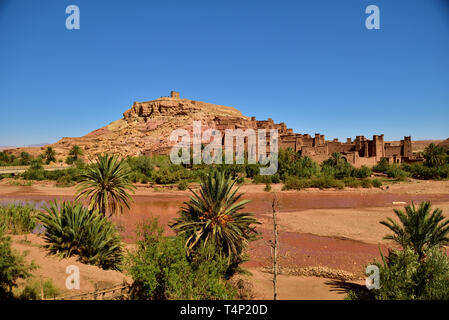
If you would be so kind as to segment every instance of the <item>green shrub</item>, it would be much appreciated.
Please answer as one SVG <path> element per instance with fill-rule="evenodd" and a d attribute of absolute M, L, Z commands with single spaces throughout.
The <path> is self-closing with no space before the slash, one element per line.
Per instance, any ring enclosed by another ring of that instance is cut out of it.
<path fill-rule="evenodd" d="M 272 188 L 271 185 L 272 184 L 266 183 L 264 190 L 264 191 L 269 192 L 270 192 Z"/>
<path fill-rule="evenodd" d="M 66 175 L 62 176 L 57 179 L 57 183 L 56 186 L 59 187 L 69 187 L 74 185 L 74 183 L 69 175 Z"/>
<path fill-rule="evenodd" d="M 246 165 L 245 169 L 246 175 L 248 178 L 253 178 L 257 175 L 259 174 L 259 165 L 257 164 L 248 164 L 250 165 Z"/>
<path fill-rule="evenodd" d="M 178 185 L 178 189 L 182 191 L 187 190 L 189 185 L 188 184 L 186 181 L 181 181 Z"/>
<path fill-rule="evenodd" d="M 35 170 L 39 170 L 43 168 L 42 161 L 41 159 L 33 159 L 35 160 L 31 160 L 30 165 L 30 169 Z"/>
<path fill-rule="evenodd" d="M 13 298 L 13 288 L 17 287 L 17 281 L 20 279 L 28 279 L 31 275 L 31 271 L 37 267 L 33 264 L 27 264 L 24 259 L 25 255 L 24 254 L 20 255 L 16 254 L 11 248 L 11 237 L 5 236 L 3 228 L 0 227 L 0 300 Z"/>
<path fill-rule="evenodd" d="M 50 202 L 50 207 L 44 207 L 46 213 L 39 213 L 37 217 L 43 224 L 45 228 L 44 237 L 48 251 L 62 258 L 74 256 L 78 256 L 81 262 L 98 266 L 104 269 L 114 269 L 119 270 L 122 257 L 122 246 L 118 232 L 112 223 L 96 211 L 90 211 L 80 203 L 63 202 L 58 206 L 57 201 Z"/>
<path fill-rule="evenodd" d="M 329 177 L 318 177 L 320 178 L 316 178 L 312 179 L 311 183 L 311 187 L 318 188 L 322 189 L 331 188 L 343 189 L 345 186 L 344 182 L 340 180 L 337 180 L 333 178 Z"/>
<path fill-rule="evenodd" d="M 374 166 L 373 165 L 372 171 L 376 172 L 385 173 L 388 169 L 391 166 L 386 158 L 382 158 L 379 162 L 379 163 Z"/>
<path fill-rule="evenodd" d="M 273 174 L 275 175 L 257 175 L 253 177 L 253 183 L 266 183 L 264 184 L 271 183 L 279 183 L 280 181 L 280 176 L 277 174 Z"/>
<path fill-rule="evenodd" d="M 331 188 L 344 189 L 345 185 L 344 181 L 335 179 L 331 177 L 327 177 L 327 176 L 309 179 L 301 179 L 296 177 L 288 176 L 285 180 L 283 189 L 286 190 L 294 189 L 295 190 L 299 190 L 307 188 L 315 188 L 324 189 Z"/>
<path fill-rule="evenodd" d="M 373 185 L 371 180 L 367 179 L 361 179 L 360 181 L 361 187 L 366 188 L 371 188 Z"/>
<path fill-rule="evenodd" d="M 22 174 L 23 179 L 28 180 L 36 180 L 40 181 L 45 180 L 45 171 L 42 169 L 33 169 L 31 168 L 27 170 Z"/>
<path fill-rule="evenodd" d="M 35 280 L 28 280 L 24 288 L 21 289 L 15 294 L 18 300 L 42 300 L 42 292 L 45 299 L 54 298 L 58 296 L 60 292 L 54 285 L 51 280 L 47 280 L 43 282 Z"/>
<path fill-rule="evenodd" d="M 130 168 L 130 171 L 138 173 L 149 178 L 152 174 L 154 170 L 154 167 L 153 162 L 151 157 L 143 156 L 139 157 L 131 157 L 127 159 L 127 162 Z"/>
<path fill-rule="evenodd" d="M 401 181 L 406 179 L 409 175 L 409 173 L 403 170 L 397 165 L 396 164 L 391 166 L 386 170 L 387 177 L 394 178 Z"/>
<path fill-rule="evenodd" d="M 383 185 L 382 184 L 381 180 L 377 179 L 373 179 L 372 181 L 372 185 L 376 188 L 379 188 Z"/>
<path fill-rule="evenodd" d="M 125 260 L 126 269 L 133 278 L 131 294 L 131 299 L 148 300 L 163 300 L 174 299 L 193 300 L 232 299 L 235 295 L 235 289 L 224 278 L 224 274 L 227 268 L 227 263 L 221 256 L 216 256 L 212 259 L 207 259 L 209 247 L 200 244 L 201 251 L 188 258 L 185 245 L 185 239 L 181 237 L 163 237 L 163 230 L 158 225 L 158 221 L 154 220 L 150 223 L 146 223 L 138 229 L 137 251 L 129 252 Z"/>
<path fill-rule="evenodd" d="M 346 177 L 342 180 L 346 187 L 353 188 L 357 188 L 361 187 L 361 181 L 353 177 Z"/>
<path fill-rule="evenodd" d="M 384 258 L 382 263 L 374 262 L 379 268 L 380 282 L 380 289 L 354 291 L 347 297 L 350 299 L 403 300 L 449 300 L 449 261 L 447 256 L 441 249 L 433 248 L 428 251 L 425 261 L 421 261 L 418 254 L 410 248 L 405 248 L 404 250 L 390 251 L 388 257 Z"/>
<path fill-rule="evenodd" d="M 433 180 L 442 179 L 449 179 L 449 164 L 438 166 L 429 166 L 421 164 L 413 164 L 411 165 L 407 164 L 403 164 L 402 169 L 410 173 L 411 176 L 416 179 L 428 180 L 433 179 Z"/>
<path fill-rule="evenodd" d="M 36 216 L 38 212 L 34 207 L 30 205 L 14 204 L 10 204 L 5 206 L 0 206 L 0 226 L 6 233 L 15 234 L 24 234 L 32 232 L 36 225 Z"/>
<path fill-rule="evenodd" d="M 286 190 L 300 190 L 305 188 L 309 188 L 311 184 L 310 185 L 310 180 L 305 179 L 301 179 L 297 177 L 293 176 L 287 176 L 285 180 L 283 189 Z"/>
<path fill-rule="evenodd" d="M 352 171 L 351 175 L 354 177 L 362 179 L 370 177 L 372 173 L 372 170 L 366 166 L 362 166 L 361 168 L 354 168 Z"/>

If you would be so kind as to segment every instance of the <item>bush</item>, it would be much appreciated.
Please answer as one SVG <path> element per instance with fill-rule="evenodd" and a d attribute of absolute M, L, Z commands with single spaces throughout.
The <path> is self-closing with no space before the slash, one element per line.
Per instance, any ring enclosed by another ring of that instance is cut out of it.
<path fill-rule="evenodd" d="M 210 248 L 201 244 L 202 251 L 187 258 L 185 239 L 181 237 L 163 237 L 163 230 L 159 227 L 157 219 L 149 223 L 145 223 L 138 231 L 137 251 L 129 252 L 125 260 L 126 268 L 133 279 L 131 294 L 131 299 L 160 300 L 176 299 L 191 300 L 200 299 L 204 300 L 221 299 L 232 299 L 235 295 L 235 289 L 224 278 L 224 274 L 227 268 L 227 262 L 219 256 L 215 256 L 214 259 L 205 259 Z"/>
<path fill-rule="evenodd" d="M 381 180 L 377 179 L 373 179 L 372 181 L 372 185 L 376 188 L 379 188 L 383 185 L 382 184 Z"/>
<path fill-rule="evenodd" d="M 308 182 L 311 180 L 301 179 L 300 178 L 293 176 L 287 176 L 285 180 L 283 190 L 299 190 L 310 187 L 311 183 Z"/>
<path fill-rule="evenodd" d="M 387 177 L 394 178 L 401 181 L 405 180 L 409 175 L 409 173 L 403 170 L 397 165 L 396 164 L 391 166 L 386 170 Z"/>
<path fill-rule="evenodd" d="M 44 238 L 47 243 L 46 247 L 51 254 L 55 254 L 62 258 L 74 256 L 78 256 L 81 262 L 98 266 L 104 269 L 113 269 L 120 270 L 120 264 L 122 260 L 122 246 L 118 232 L 112 223 L 96 211 L 90 211 L 80 203 L 63 202 L 58 206 L 57 201 L 50 202 L 50 207 L 45 207 L 46 214 L 40 212 L 37 217 L 43 224 L 45 228 Z"/>
<path fill-rule="evenodd" d="M 342 180 L 346 187 L 353 188 L 357 188 L 361 187 L 361 181 L 353 177 L 347 177 Z"/>
<path fill-rule="evenodd" d="M 416 179 L 430 180 L 431 179 L 449 179 L 449 165 L 447 164 L 441 166 L 435 167 L 431 167 L 421 164 L 413 164 L 411 165 L 407 164 L 403 164 L 402 169 L 410 173 L 411 176 Z"/>
<path fill-rule="evenodd" d="M 181 181 L 178 185 L 178 189 L 182 191 L 183 191 L 187 190 L 189 185 L 188 184 L 186 181 Z"/>
<path fill-rule="evenodd" d="M 66 175 L 60 177 L 57 179 L 57 183 L 56 186 L 59 187 L 69 187 L 74 185 L 70 176 Z"/>
<path fill-rule="evenodd" d="M 321 177 L 310 179 L 301 179 L 294 177 L 290 176 L 286 178 L 285 183 L 283 189 L 288 190 L 292 189 L 299 190 L 306 188 L 318 188 L 322 189 L 331 188 L 343 189 L 345 187 L 345 183 L 341 180 L 337 180 L 331 177 Z"/>
<path fill-rule="evenodd" d="M 270 192 L 272 188 L 270 184 L 268 182 L 265 186 L 264 191 L 269 192 Z"/>
<path fill-rule="evenodd" d="M 273 174 L 275 175 L 257 175 L 253 177 L 253 183 L 266 183 L 264 184 L 271 183 L 279 183 L 280 181 L 280 176 L 277 174 Z"/>
<path fill-rule="evenodd" d="M 257 175 L 259 174 L 259 165 L 257 164 L 247 164 L 245 168 L 246 176 L 249 178 L 253 178 Z"/>
<path fill-rule="evenodd" d="M 24 288 L 22 288 L 19 292 L 15 294 L 19 300 L 39 300 L 43 297 L 41 295 L 43 291 L 44 299 L 53 298 L 57 297 L 59 295 L 59 291 L 53 284 L 52 280 L 47 280 L 43 282 L 34 280 L 32 281 L 28 281 Z"/>
<path fill-rule="evenodd" d="M 24 234 L 29 233 L 33 231 L 36 225 L 36 216 L 38 212 L 34 207 L 30 205 L 14 204 L 10 204 L 6 206 L 0 206 L 0 226 L 6 233 L 15 234 Z"/>
<path fill-rule="evenodd" d="M 372 170 L 366 166 L 362 166 L 361 168 L 354 168 L 352 171 L 351 175 L 354 177 L 362 179 L 370 177 L 372 173 Z"/>
<path fill-rule="evenodd" d="M 42 169 L 33 169 L 31 168 L 27 170 L 22 174 L 23 179 L 28 180 L 36 180 L 40 181 L 45 180 L 45 171 Z"/>
<path fill-rule="evenodd" d="M 382 158 L 380 162 L 377 165 L 373 166 L 372 170 L 375 172 L 385 173 L 388 169 L 390 166 L 388 160 L 386 158 Z"/>
<path fill-rule="evenodd" d="M 27 264 L 24 259 L 24 255 L 17 255 L 11 248 L 11 238 L 4 235 L 4 231 L 0 226 L 0 300 L 5 299 L 12 299 L 13 295 L 12 291 L 17 285 L 17 281 L 20 279 L 26 279 L 31 276 L 30 272 L 37 267 L 33 264 Z"/>
<path fill-rule="evenodd" d="M 435 248 L 429 250 L 425 261 L 421 261 L 418 254 L 408 247 L 403 250 L 390 251 L 389 256 L 383 259 L 383 263 L 373 262 L 379 267 L 380 275 L 380 288 L 371 290 L 362 290 L 358 292 L 353 292 L 347 297 L 351 299 L 401 300 L 445 300 L 449 299 L 449 261 L 447 256 L 441 249 Z"/>
<path fill-rule="evenodd" d="M 371 188 L 372 186 L 372 181 L 368 179 L 361 179 L 360 182 L 362 188 Z"/>
<path fill-rule="evenodd" d="M 31 159 L 30 165 L 30 169 L 35 170 L 39 170 L 43 168 L 42 161 L 41 159 L 33 159 L 32 161 Z"/>
<path fill-rule="evenodd" d="M 343 189 L 345 186 L 344 182 L 340 180 L 337 180 L 333 178 L 329 177 L 318 177 L 320 178 L 316 178 L 312 179 L 311 183 L 311 187 L 318 188 L 322 189 L 331 188 Z"/>

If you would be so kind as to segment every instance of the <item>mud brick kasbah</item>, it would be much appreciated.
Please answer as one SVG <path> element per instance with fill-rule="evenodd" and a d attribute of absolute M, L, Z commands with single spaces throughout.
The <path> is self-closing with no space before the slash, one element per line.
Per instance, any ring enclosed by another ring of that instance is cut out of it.
<path fill-rule="evenodd" d="M 165 96 L 154 100 L 141 102 L 134 102 L 131 108 L 123 113 L 123 118 L 113 122 L 84 136 L 71 138 L 66 137 L 51 145 L 59 156 L 67 156 L 72 146 L 77 145 L 84 149 L 85 160 L 90 160 L 96 153 L 107 152 L 117 153 L 123 156 L 129 156 L 169 154 L 174 143 L 169 140 L 170 133 L 175 129 L 182 128 L 193 134 L 193 121 L 200 119 L 203 131 L 209 128 L 214 128 L 223 132 L 228 129 L 277 129 L 280 148 L 290 148 L 304 156 L 308 156 L 314 160 L 320 162 L 327 159 L 335 152 L 340 152 L 347 161 L 356 167 L 364 165 L 372 166 L 384 158 L 393 163 L 413 162 L 423 160 L 412 153 L 412 142 L 410 136 L 405 136 L 404 139 L 394 145 L 384 141 L 384 135 L 375 135 L 370 139 L 361 136 L 341 142 L 337 139 L 326 140 L 324 135 L 317 133 L 313 135 L 296 133 L 283 122 L 275 123 L 270 117 L 266 120 L 258 120 L 254 117 L 247 117 L 235 108 L 181 98 L 179 92 L 171 91 L 170 96 Z M 25 151 L 36 155 L 42 152 L 45 147 L 34 147 L 5 150 L 9 153 L 19 153 Z"/>

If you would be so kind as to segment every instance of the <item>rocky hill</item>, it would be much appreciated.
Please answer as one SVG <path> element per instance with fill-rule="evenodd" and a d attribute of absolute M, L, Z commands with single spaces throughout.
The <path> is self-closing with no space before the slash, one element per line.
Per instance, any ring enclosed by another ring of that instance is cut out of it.
<path fill-rule="evenodd" d="M 193 120 L 201 120 L 203 128 L 217 128 L 219 122 L 226 119 L 232 122 L 248 122 L 250 118 L 243 116 L 241 112 L 234 108 L 181 98 L 177 92 L 172 92 L 170 97 L 162 97 L 151 101 L 135 102 L 132 107 L 123 113 L 123 118 L 113 122 L 106 126 L 93 131 L 81 137 L 65 137 L 53 144 L 48 145 L 55 149 L 57 158 L 64 159 L 74 145 L 80 146 L 84 151 L 84 156 L 86 160 L 98 153 L 106 152 L 117 153 L 123 156 L 134 156 L 146 154 L 166 154 L 171 147 L 169 139 L 170 134 L 174 129 L 183 128 L 192 133 Z M 47 146 L 35 147 L 18 148 L 7 152 L 18 154 L 23 151 L 36 155 L 40 154 Z"/>

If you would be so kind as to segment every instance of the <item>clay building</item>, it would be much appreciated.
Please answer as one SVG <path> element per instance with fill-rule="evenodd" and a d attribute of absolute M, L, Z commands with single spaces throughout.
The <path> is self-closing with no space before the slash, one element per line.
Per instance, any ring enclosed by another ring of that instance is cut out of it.
<path fill-rule="evenodd" d="M 317 162 L 321 162 L 329 158 L 335 152 L 340 152 L 346 160 L 354 166 L 359 167 L 363 165 L 372 166 L 378 163 L 381 159 L 385 158 L 391 163 L 413 162 L 419 160 L 412 155 L 411 137 L 407 136 L 396 146 L 384 142 L 384 135 L 374 135 L 371 141 L 363 136 L 356 136 L 355 141 L 348 137 L 345 142 L 341 142 L 336 139 L 327 142 L 324 135 L 316 133 L 313 137 L 308 134 L 301 134 L 295 133 L 282 122 L 277 125 L 270 117 L 266 120 L 259 121 L 252 117 L 250 121 L 243 118 L 219 117 L 218 115 L 214 120 L 217 129 L 221 130 L 230 129 L 236 129 L 240 128 L 244 130 L 248 128 L 255 129 L 278 129 L 279 139 L 279 148 L 290 148 L 296 152 L 303 156 L 308 156 Z"/>

